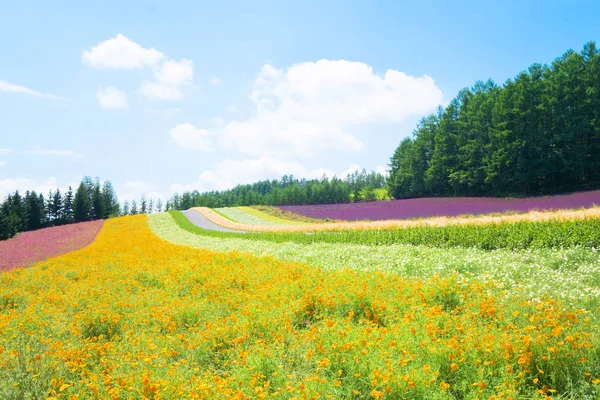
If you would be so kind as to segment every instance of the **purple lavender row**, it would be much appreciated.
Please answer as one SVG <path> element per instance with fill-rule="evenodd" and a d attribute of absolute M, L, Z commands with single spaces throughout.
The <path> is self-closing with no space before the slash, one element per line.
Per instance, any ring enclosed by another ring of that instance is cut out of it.
<path fill-rule="evenodd" d="M 600 206 L 600 190 L 572 194 L 518 199 L 457 197 L 458 198 L 425 198 L 372 202 L 322 205 L 292 206 L 279 206 L 282 209 L 313 218 L 347 220 L 378 220 L 422 218 L 440 216 L 454 216 L 470 214 L 472 215 L 511 212 L 526 212 L 534 210 L 549 210 L 587 208 L 596 205 Z"/>

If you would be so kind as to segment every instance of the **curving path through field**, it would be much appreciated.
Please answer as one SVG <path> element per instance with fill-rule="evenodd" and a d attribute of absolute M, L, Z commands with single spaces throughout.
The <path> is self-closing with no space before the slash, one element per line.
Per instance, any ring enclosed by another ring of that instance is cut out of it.
<path fill-rule="evenodd" d="M 190 222 L 199 227 L 203 229 L 223 232 L 227 232 L 244 233 L 243 231 L 234 230 L 222 227 L 209 220 L 205 216 L 198 212 L 191 209 L 190 210 L 182 211 L 182 213 Z"/>

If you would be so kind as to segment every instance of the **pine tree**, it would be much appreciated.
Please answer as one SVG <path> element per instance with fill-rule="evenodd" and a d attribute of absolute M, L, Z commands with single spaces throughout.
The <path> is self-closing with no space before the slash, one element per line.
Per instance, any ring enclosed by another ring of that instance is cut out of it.
<path fill-rule="evenodd" d="M 94 187 L 92 194 L 92 199 L 91 203 L 92 207 L 92 219 L 99 220 L 97 219 L 102 219 L 106 218 L 107 214 L 106 207 L 104 200 L 101 194 L 100 184 L 98 180 L 97 180 Z"/>
<path fill-rule="evenodd" d="M 53 190 L 49 190 L 48 195 L 48 200 L 45 204 L 45 224 L 48 226 L 52 226 L 54 222 L 55 218 L 52 211 L 52 205 L 51 198 L 52 200 L 54 195 L 52 191 Z"/>
<path fill-rule="evenodd" d="M 44 218 L 44 205 L 43 201 L 40 201 L 40 197 L 36 194 L 35 190 L 31 192 L 27 191 L 25 197 L 25 206 L 26 214 L 25 230 L 35 230 L 39 229 L 43 226 Z"/>
<path fill-rule="evenodd" d="M 62 212 L 61 213 L 61 218 L 64 222 L 64 223 L 68 224 L 72 223 L 74 219 L 73 214 L 73 203 L 74 199 L 72 187 L 69 186 L 68 190 L 63 200 Z"/>
<path fill-rule="evenodd" d="M 158 213 L 161 213 L 162 212 L 163 204 L 161 199 L 159 198 L 156 205 L 156 209 Z"/>
<path fill-rule="evenodd" d="M 73 217 L 75 222 L 87 221 L 91 218 L 92 212 L 88 191 L 84 182 L 82 181 L 79 186 L 75 194 L 73 202 Z"/>
<path fill-rule="evenodd" d="M 152 198 L 150 198 L 148 205 L 148 214 L 152 214 L 154 209 L 154 203 Z"/>
<path fill-rule="evenodd" d="M 142 214 L 146 214 L 147 212 L 147 202 L 145 194 L 143 194 L 141 198 L 141 202 L 140 213 Z"/>
<path fill-rule="evenodd" d="M 63 218 L 63 203 L 62 194 L 58 188 L 54 193 L 52 197 L 48 199 L 48 203 L 51 205 L 48 207 L 51 211 L 53 216 L 54 221 L 54 225 L 60 225 L 65 223 L 65 220 Z"/>
<path fill-rule="evenodd" d="M 102 196 L 105 207 L 106 215 L 105 213 L 104 218 L 117 217 L 120 213 L 120 206 L 113 187 L 111 181 L 107 180 L 103 183 L 102 190 Z"/>
<path fill-rule="evenodd" d="M 137 203 L 135 199 L 134 199 L 131 204 L 130 215 L 136 215 L 138 214 Z"/>
<path fill-rule="evenodd" d="M 123 205 L 122 214 L 124 216 L 130 215 L 129 201 L 125 201 Z"/>

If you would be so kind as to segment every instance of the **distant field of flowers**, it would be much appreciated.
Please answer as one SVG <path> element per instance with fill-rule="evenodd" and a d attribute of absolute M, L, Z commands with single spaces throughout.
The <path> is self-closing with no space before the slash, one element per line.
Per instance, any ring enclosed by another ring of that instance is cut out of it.
<path fill-rule="evenodd" d="M 249 214 L 246 207 L 212 209 L 204 207 L 196 207 L 192 209 L 217 225 L 233 230 L 253 232 L 333 232 L 397 230 L 408 228 L 431 227 L 442 227 L 526 223 L 536 223 L 554 221 L 600 221 L 600 207 L 591 207 L 593 208 L 574 210 L 536 211 L 519 214 L 491 215 L 448 217 L 434 217 L 410 220 L 354 221 L 307 223 L 285 223 L 282 219 L 281 223 L 274 223 L 259 216 Z"/>
<path fill-rule="evenodd" d="M 45 259 L 77 250 L 84 247 L 92 242 L 103 225 L 103 221 L 94 221 L 75 224 L 48 228 L 40 230 L 21 233 L 16 237 L 10 240 L 4 241 L 0 241 L 0 271 L 21 267 L 29 266 Z"/>
<path fill-rule="evenodd" d="M 226 207 L 224 208 L 217 208 L 213 210 L 219 215 L 232 222 L 251 226 L 255 225 L 268 226 L 279 226 L 282 224 L 271 220 L 261 218 L 249 212 L 247 208 L 246 209 L 231 207 Z"/>
<path fill-rule="evenodd" d="M 424 198 L 401 200 L 327 205 L 287 206 L 279 207 L 284 210 L 314 218 L 326 218 L 351 221 L 356 220 L 383 220 L 424 218 L 438 216 L 443 216 L 447 217 L 470 214 L 470 215 L 512 212 L 526 212 L 534 210 L 548 210 L 590 208 L 595 205 L 600 207 L 600 191 L 590 191 L 566 195 L 560 195 L 532 198 L 514 199 L 460 197 L 462 198 Z"/>
<path fill-rule="evenodd" d="M 153 234 L 192 245 L 209 239 L 234 247 L 238 244 L 182 230 L 170 214 L 117 218 L 106 222 L 93 244 L 83 249 L 27 268 L 0 274 L 0 398 L 132 399 L 314 399 L 319 398 L 370 399 L 541 399 L 550 398 L 597 399 L 600 395 L 600 339 L 598 303 L 585 302 L 585 295 L 564 300 L 558 297 L 550 275 L 543 278 L 550 290 L 529 293 L 530 287 L 517 284 L 539 266 L 564 275 L 563 287 L 574 291 L 599 289 L 597 252 L 589 249 L 538 250 L 515 253 L 514 285 L 483 272 L 510 261 L 510 251 L 489 252 L 471 249 L 440 250 L 411 246 L 397 246 L 380 259 L 395 258 L 399 269 L 381 268 L 367 260 L 359 267 L 332 259 L 329 269 L 283 256 L 283 252 L 317 251 L 314 261 L 329 251 L 343 258 L 349 251 L 336 243 L 321 249 L 315 244 L 296 249 L 272 242 L 263 252 L 276 256 L 258 257 L 242 252 L 219 253 L 170 243 Z M 588 275 L 585 288 L 574 277 Z M 350 255 L 357 261 L 366 246 Z"/>

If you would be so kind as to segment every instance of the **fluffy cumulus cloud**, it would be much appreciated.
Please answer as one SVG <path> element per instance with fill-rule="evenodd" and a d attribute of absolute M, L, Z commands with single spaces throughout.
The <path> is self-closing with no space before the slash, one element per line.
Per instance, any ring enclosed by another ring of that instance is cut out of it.
<path fill-rule="evenodd" d="M 119 33 L 116 37 L 102 42 L 95 46 L 93 46 L 88 50 L 84 50 L 82 54 L 82 59 L 83 63 L 96 68 L 129 69 L 136 69 L 155 65 L 165 57 L 163 53 L 153 48 L 145 48 Z"/>
<path fill-rule="evenodd" d="M 64 98 L 50 94 L 42 93 L 23 86 L 18 85 L 14 84 L 4 81 L 0 81 L 0 92 L 9 93 L 13 93 L 24 94 L 32 96 L 50 99 L 57 100 L 64 100 Z"/>
<path fill-rule="evenodd" d="M 108 110 L 119 110 L 126 109 L 130 106 L 127 101 L 126 94 L 122 91 L 112 86 L 105 87 L 99 87 L 96 93 L 97 98 L 101 107 L 102 108 Z"/>
<path fill-rule="evenodd" d="M 153 48 L 145 48 L 121 34 L 119 34 L 114 38 L 104 41 L 82 52 L 82 62 L 89 66 L 97 68 L 126 69 L 134 69 L 151 68 L 153 72 L 153 79 L 142 83 L 139 89 L 140 94 L 152 100 L 180 100 L 183 96 L 181 88 L 192 84 L 194 67 L 192 60 L 184 59 L 177 61 L 168 59 L 165 54 Z M 118 107 L 104 107 L 111 109 L 120 109 L 125 108 L 126 101 L 118 101 L 114 93 L 111 93 L 113 100 L 117 101 Z M 120 100 L 125 100 L 123 92 Z"/>
<path fill-rule="evenodd" d="M 200 129 L 189 123 L 180 124 L 170 129 L 168 133 L 171 139 L 180 147 L 187 149 L 191 149 L 205 151 L 214 151 L 214 146 L 213 141 L 209 138 L 215 134 L 207 129 Z"/>
<path fill-rule="evenodd" d="M 175 183 L 170 188 L 171 193 L 197 190 L 201 192 L 215 190 L 223 190 L 231 188 L 239 184 L 245 184 L 267 179 L 279 179 L 284 175 L 292 175 L 297 178 L 319 179 L 325 176 L 331 178 L 334 176 L 343 177 L 355 171 L 361 171 L 362 169 L 359 165 L 353 164 L 347 169 L 338 173 L 326 168 L 321 168 L 310 170 L 298 162 L 294 161 L 283 161 L 278 159 L 267 157 L 262 157 L 255 159 L 249 159 L 235 160 L 227 159 L 218 163 L 212 168 L 203 172 L 196 181 L 185 184 Z"/>
<path fill-rule="evenodd" d="M 382 75 L 377 75 L 369 65 L 359 62 L 321 60 L 293 65 L 286 70 L 277 69 L 270 65 L 265 65 L 257 77 L 250 97 L 255 106 L 255 114 L 247 120 L 230 122 L 223 130 L 221 144 L 225 147 L 256 156 L 311 156 L 325 150 L 358 151 L 364 148 L 363 143 L 352 134 L 352 127 L 362 125 L 393 124 L 401 122 L 410 116 L 426 114 L 444 101 L 442 93 L 429 76 L 414 77 L 396 70 L 388 70 Z"/>
<path fill-rule="evenodd" d="M 192 85 L 194 71 L 193 62 L 184 58 L 179 62 L 170 60 L 165 62 L 155 70 L 153 76 L 155 81 L 143 83 L 139 90 L 141 94 L 153 100 L 180 100 L 183 96 L 181 87 Z"/>
<path fill-rule="evenodd" d="M 148 200 L 152 198 L 153 200 L 162 199 L 166 199 L 163 193 L 155 186 L 151 184 L 141 181 L 126 181 L 121 187 L 117 187 L 117 193 L 121 202 L 127 201 L 130 202 L 136 199 L 138 210 L 140 205 L 139 203 L 142 195 L 145 195 Z"/>

